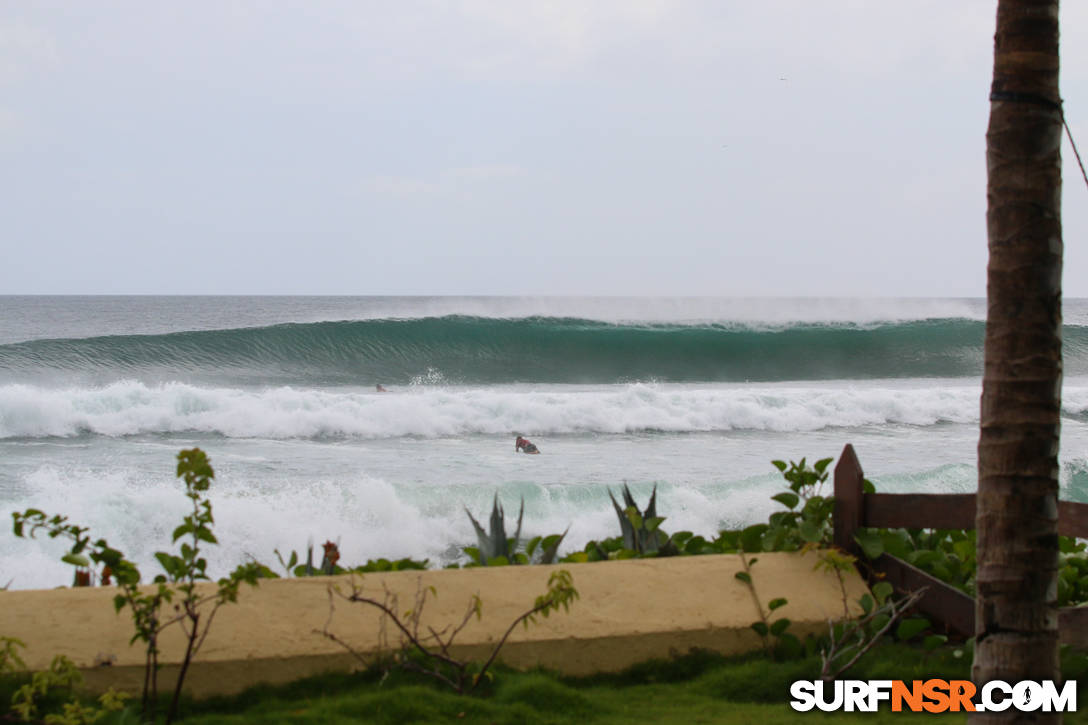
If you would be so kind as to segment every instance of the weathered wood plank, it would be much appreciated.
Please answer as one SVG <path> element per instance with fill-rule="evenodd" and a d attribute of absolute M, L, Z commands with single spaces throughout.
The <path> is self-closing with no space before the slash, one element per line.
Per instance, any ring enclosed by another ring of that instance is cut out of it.
<path fill-rule="evenodd" d="M 1059 610 L 1059 627 L 1060 643 L 1082 648 L 1088 647 L 1088 607 L 1067 607 Z"/>
<path fill-rule="evenodd" d="M 835 470 L 834 544 L 852 553 L 860 553 L 854 538 L 858 527 L 949 529 L 973 529 L 975 525 L 975 494 L 864 494 L 862 469 L 852 445 L 846 444 Z M 885 553 L 872 563 L 874 569 L 899 591 L 915 591 L 925 587 L 926 592 L 916 606 L 920 611 L 964 636 L 974 636 L 975 602 L 973 598 L 908 563 Z M 1061 643 L 1088 648 L 1088 606 L 1062 608 L 1058 614 Z M 1088 539 L 1088 504 L 1068 501 L 1058 501 L 1059 534 Z"/>
<path fill-rule="evenodd" d="M 901 592 L 915 591 L 927 586 L 927 591 L 917 605 L 918 609 L 933 619 L 966 636 L 974 636 L 975 600 L 962 592 L 944 583 L 921 570 L 897 558 L 885 554 L 874 562 L 874 569 L 884 574 L 886 580 Z M 1082 607 L 1066 607 L 1059 610 L 1059 630 L 1061 643 L 1083 648 L 1088 646 L 1088 606 Z"/>
<path fill-rule="evenodd" d="M 876 493 L 863 495 L 861 526 L 895 528 L 973 529 L 975 525 L 975 494 L 896 494 Z"/>
<path fill-rule="evenodd" d="M 893 528 L 963 529 L 973 529 L 975 525 L 975 494 L 900 494 L 875 493 L 862 495 L 858 526 Z M 1074 537 L 1088 538 L 1088 504 L 1069 501 L 1059 501 L 1059 530 L 1062 535 Z"/>
<path fill-rule="evenodd" d="M 1088 538 L 1088 504 L 1069 501 L 1059 501 L 1058 505 L 1059 513 L 1059 533 L 1066 536 Z"/>
<path fill-rule="evenodd" d="M 926 588 L 925 593 L 916 606 L 921 611 L 936 621 L 943 623 L 953 630 L 965 636 L 974 636 L 975 602 L 973 598 L 906 562 L 885 553 L 874 562 L 874 569 L 885 574 L 885 580 L 892 584 L 898 591 L 911 592 Z"/>
<path fill-rule="evenodd" d="M 855 540 L 855 534 L 862 521 L 863 472 L 851 444 L 846 444 L 834 469 L 834 485 L 833 544 L 843 550 L 856 554 L 860 553 L 860 548 Z"/>

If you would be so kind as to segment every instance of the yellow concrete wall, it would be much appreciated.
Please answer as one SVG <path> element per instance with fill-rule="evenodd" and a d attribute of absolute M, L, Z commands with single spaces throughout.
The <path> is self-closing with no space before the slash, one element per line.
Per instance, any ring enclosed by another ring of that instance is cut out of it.
<path fill-rule="evenodd" d="M 751 591 L 733 575 L 744 568 L 737 554 L 559 565 L 369 574 L 356 578 L 365 593 L 381 600 L 386 589 L 398 597 L 401 612 L 410 608 L 418 588 L 434 587 L 438 595 L 427 599 L 422 625 L 441 629 L 462 620 L 473 593 L 483 600 L 483 619 L 471 619 L 455 641 L 458 655 L 484 660 L 511 622 L 546 591 L 549 575 L 556 568 L 568 569 L 581 596 L 568 613 L 553 614 L 527 629 L 518 626 L 503 649 L 500 660 L 520 669 L 539 665 L 572 674 L 614 671 L 650 658 L 672 656 L 699 647 L 731 654 L 758 648 L 761 641 L 748 626 L 759 617 Z M 324 671 L 352 669 L 359 661 L 320 633 L 325 626 L 361 653 L 372 654 L 380 647 L 380 613 L 371 607 L 334 598 L 330 609 L 329 585 L 350 591 L 350 578 L 342 576 L 262 581 L 258 588 L 243 587 L 238 604 L 224 605 L 187 676 L 187 689 L 196 696 L 235 692 L 260 682 L 283 682 Z M 65 654 L 80 667 L 94 690 L 112 686 L 138 693 L 142 681 L 144 653 L 140 642 L 128 646 L 133 630 L 128 611 L 113 612 L 114 588 L 0 591 L 0 635 L 19 638 L 28 645 L 23 657 L 31 669 L 44 669 L 55 654 Z M 780 596 L 790 601 L 774 614 L 792 619 L 791 633 L 824 631 L 828 619 L 843 615 L 843 594 L 837 576 L 814 569 L 815 555 L 764 553 L 752 568 L 753 583 L 763 605 Z M 172 683 L 185 648 L 180 631 L 174 626 L 163 634 L 160 683 Z M 853 572 L 845 581 L 848 601 L 853 603 L 867 589 Z M 398 644 L 390 624 L 389 643 Z"/>

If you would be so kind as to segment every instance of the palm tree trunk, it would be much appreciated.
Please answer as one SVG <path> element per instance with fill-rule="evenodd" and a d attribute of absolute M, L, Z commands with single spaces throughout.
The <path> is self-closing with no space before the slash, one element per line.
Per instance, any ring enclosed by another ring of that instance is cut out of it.
<path fill-rule="evenodd" d="M 1061 176 L 1060 153 L 1062 122 L 1058 85 L 1058 0 L 999 0 L 990 117 L 987 135 L 989 264 L 988 269 L 988 301 L 981 408 L 977 512 L 978 560 L 974 681 L 1060 679 L 1056 601 L 1058 461 L 1060 427 L 1062 239 L 1060 213 Z M 1020 713 L 1012 709 L 1001 713 L 974 714 L 970 722 L 1060 722 L 1060 714 Z"/>

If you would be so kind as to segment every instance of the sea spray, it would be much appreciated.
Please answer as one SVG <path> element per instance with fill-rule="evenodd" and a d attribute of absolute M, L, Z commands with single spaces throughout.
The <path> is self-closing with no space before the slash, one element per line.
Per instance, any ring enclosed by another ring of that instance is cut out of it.
<path fill-rule="evenodd" d="M 82 339 L 107 336 L 154 335 L 175 332 L 267 327 L 273 324 L 462 317 L 502 319 L 545 318 L 575 318 L 617 324 L 653 322 L 691 324 L 729 323 L 765 328 L 801 324 L 837 323 L 870 324 L 946 319 L 985 320 L 986 311 L 984 299 L 890 298 L 572 297 L 537 296 L 507 297 L 423 297 L 320 297 L 188 296 L 182 297 L 128 296 L 0 296 L 0 339 L 0 345 L 40 339 Z M 1066 300 L 1065 319 L 1069 324 L 1087 324 L 1088 318 Z"/>
<path fill-rule="evenodd" d="M 219 574 L 250 558 L 274 565 L 274 549 L 303 551 L 307 540 L 339 542 L 344 563 L 361 563 L 374 557 L 430 559 L 435 566 L 463 560 L 462 549 L 476 541 L 462 506 L 485 513 L 496 488 L 439 492 L 416 486 L 398 486 L 366 476 L 351 480 L 318 480 L 294 488 L 290 480 L 256 482 L 248 477 L 218 471 L 219 490 L 213 496 L 220 547 L 208 553 L 210 569 Z M 103 477 L 97 472 L 43 467 L 28 477 L 28 491 L 5 504 L 15 511 L 34 506 L 62 513 L 108 539 L 145 570 L 156 570 L 153 552 L 162 548 L 185 505 L 177 505 L 178 492 L 168 479 L 153 483 L 137 470 Z M 529 537 L 571 530 L 563 552 L 582 547 L 590 538 L 604 536 L 616 524 L 604 488 L 593 484 L 553 487 L 525 484 L 499 487 L 498 492 L 505 505 L 514 506 L 527 493 L 524 534 Z M 6 537 L 0 541 L 0 573 L 17 588 L 47 588 L 70 579 L 70 570 L 58 561 L 62 547 L 48 540 L 30 542 Z M 713 533 L 722 524 L 705 494 L 688 490 L 668 504 L 671 525 Z"/>

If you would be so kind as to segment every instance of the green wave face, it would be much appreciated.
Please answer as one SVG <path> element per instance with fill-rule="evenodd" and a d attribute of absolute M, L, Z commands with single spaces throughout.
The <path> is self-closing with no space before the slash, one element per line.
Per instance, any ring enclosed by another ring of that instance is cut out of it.
<path fill-rule="evenodd" d="M 452 384 L 670 382 L 723 382 L 980 376 L 984 323 L 961 319 L 944 319 L 863 326 L 848 324 L 795 325 L 764 329 L 736 325 L 616 324 L 569 318 L 534 317 L 514 319 L 450 316 L 444 317 L 288 324 L 269 327 L 64 340 L 44 340 L 0 346 L 0 370 L 16 378 L 35 372 L 81 372 L 108 378 L 181 376 L 266 384 L 354 384 L 439 382 Z M 1084 350 L 1088 349 L 1088 328 L 1066 327 L 1066 371 L 1071 373 L 1086 370 Z"/>

